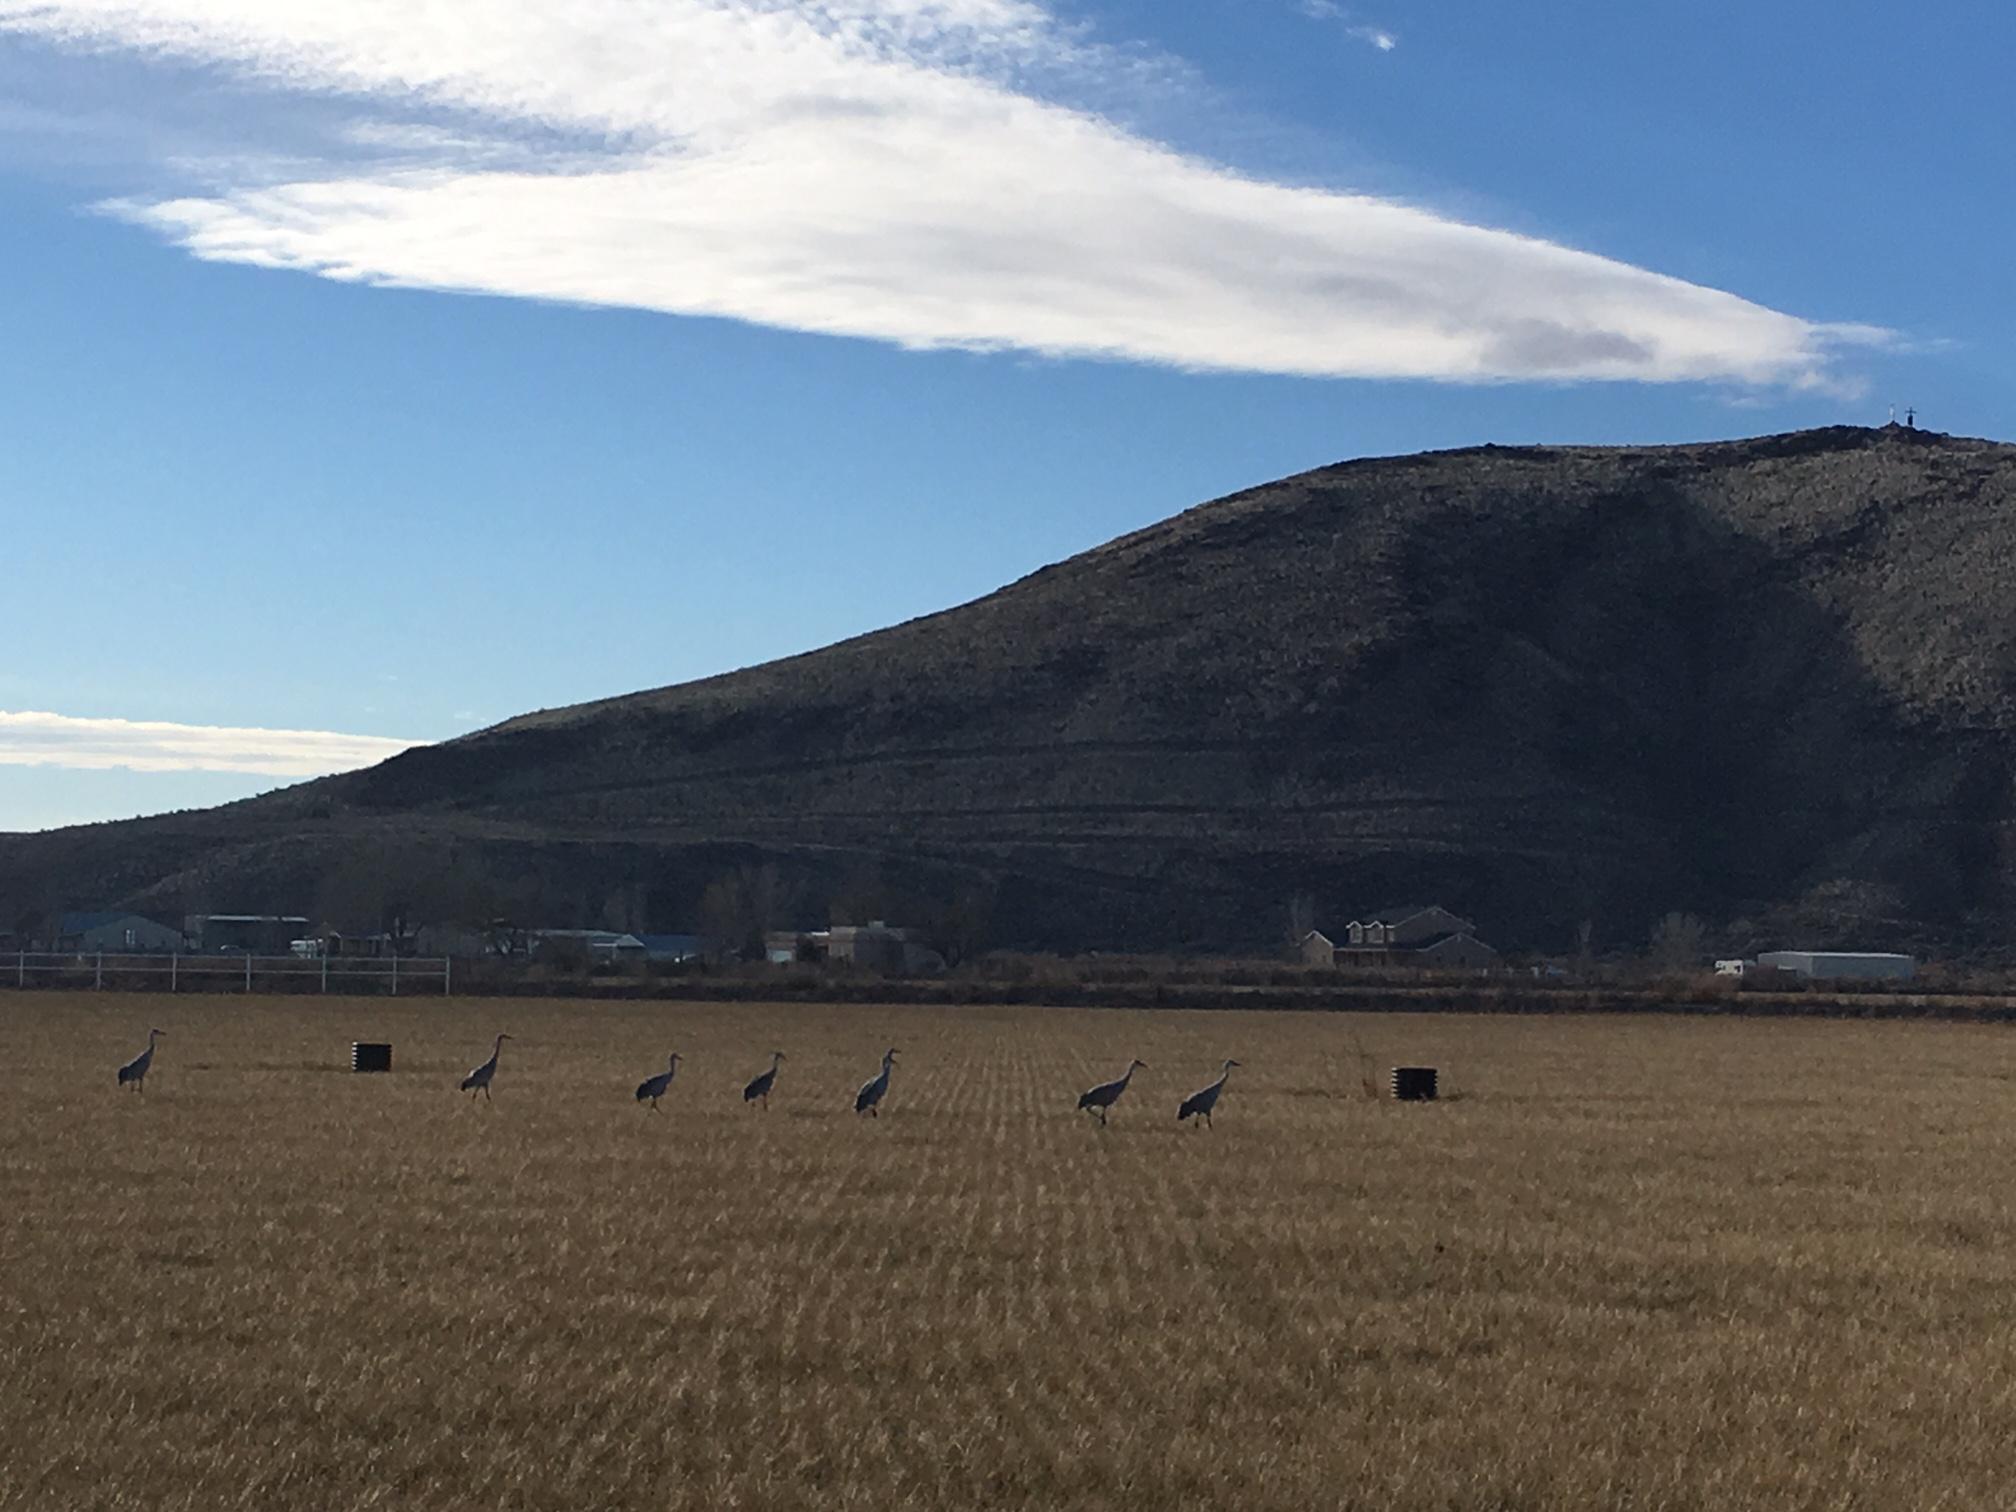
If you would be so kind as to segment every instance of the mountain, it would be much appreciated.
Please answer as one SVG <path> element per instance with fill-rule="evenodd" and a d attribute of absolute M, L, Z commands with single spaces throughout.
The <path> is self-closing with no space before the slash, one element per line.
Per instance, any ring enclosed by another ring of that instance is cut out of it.
<path fill-rule="evenodd" d="M 767 891 L 774 920 L 966 903 L 992 940 L 1063 948 L 1278 944 L 1291 896 L 1309 895 L 1319 925 L 1404 898 L 1441 900 L 1505 945 L 1563 948 L 1588 919 L 1599 947 L 1637 939 L 1669 908 L 1792 942 L 1999 944 L 2010 895 L 2009 826 L 2016 744 L 2016 447 L 1888 425 L 1659 448 L 1484 448 L 1334 465 L 1220 499 L 1033 574 L 977 602 L 782 661 L 675 687 L 534 714 L 360 771 L 205 812 L 0 839 L 1 903 L 358 912 L 379 894 L 435 914 L 505 911 L 667 928 L 693 924 L 709 884 L 733 875 Z"/>

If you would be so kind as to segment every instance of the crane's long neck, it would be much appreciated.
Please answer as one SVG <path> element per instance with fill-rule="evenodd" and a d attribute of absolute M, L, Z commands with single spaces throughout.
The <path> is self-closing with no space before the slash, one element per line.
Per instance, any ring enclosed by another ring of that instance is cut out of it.
<path fill-rule="evenodd" d="M 1131 1063 L 1117 1084 L 1122 1088 L 1127 1087 L 1131 1082 L 1131 1078 L 1137 1067 Z"/>

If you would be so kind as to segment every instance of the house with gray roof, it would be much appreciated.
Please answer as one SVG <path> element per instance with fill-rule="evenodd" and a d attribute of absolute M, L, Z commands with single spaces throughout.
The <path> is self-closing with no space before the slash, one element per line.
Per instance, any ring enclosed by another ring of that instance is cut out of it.
<path fill-rule="evenodd" d="M 1403 967 L 1457 970 L 1485 970 L 1499 964 L 1499 953 L 1476 937 L 1474 923 L 1436 904 L 1382 909 L 1355 917 L 1340 932 L 1339 940 L 1313 930 L 1300 941 L 1299 952 L 1305 961 L 1313 965 Z"/>

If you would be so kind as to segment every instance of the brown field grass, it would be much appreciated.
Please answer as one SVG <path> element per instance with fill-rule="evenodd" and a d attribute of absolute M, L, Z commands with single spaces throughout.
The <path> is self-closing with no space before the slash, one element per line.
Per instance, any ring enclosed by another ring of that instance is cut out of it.
<path fill-rule="evenodd" d="M 1836 1022 L 493 1002 L 246 1001 L 10 994 L 0 998 L 0 1505 L 9 1508 L 1564 1508 L 1964 1508 L 2007 1504 L 2016 1372 L 2010 1313 L 2016 1046 L 1994 1027 Z M 1358 1042 L 1377 1064 L 1437 1063 L 1454 1097 L 1433 1106 L 1372 1102 L 1362 1093 Z M 1104 1133 L 1072 1109 L 1077 1091 L 1139 1055 L 1150 1063 Z M 1174 1124 L 1174 1105 L 1228 1054 L 1243 1059 L 1211 1133 Z M 857 1123 L 849 1099 L 888 1043 L 904 1048 L 884 1119 Z M 491 1108 L 452 1089 L 498 1027 L 513 1031 Z M 112 1085 L 151 1021 L 169 1030 L 143 1101 Z M 688 1057 L 660 1116 L 638 1110 L 630 1089 L 675 1047 Z M 738 1089 L 777 1046 L 790 1053 L 769 1115 L 742 1107 Z M 395 1074 L 357 1078 L 343 1070 L 351 1038 L 395 1040 Z"/>

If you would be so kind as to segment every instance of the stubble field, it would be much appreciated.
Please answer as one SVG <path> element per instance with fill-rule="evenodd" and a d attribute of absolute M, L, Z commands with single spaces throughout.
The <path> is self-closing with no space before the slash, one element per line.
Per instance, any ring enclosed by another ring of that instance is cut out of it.
<path fill-rule="evenodd" d="M 1989 1027 L 1708 1020 L 270 1000 L 0 995 L 0 1505 L 9 1508 L 1145 1508 L 1984 1507 L 2006 1505 L 2016 1461 L 2015 1231 L 2006 1197 L 2016 1153 L 2016 1041 Z M 1454 1097 L 1430 1106 L 1367 1099 L 1359 1044 L 1375 1064 L 1436 1063 Z M 1174 1107 L 1230 1054 L 1242 1059 L 1211 1132 L 1175 1124 Z M 1072 1109 L 1080 1088 L 1148 1060 L 1105 1132 Z M 884 1118 L 857 1122 L 850 1097 L 891 1043 L 903 1049 Z M 499 1028 L 513 1033 L 489 1108 L 453 1090 Z M 143 1100 L 112 1085 L 152 1023 L 168 1030 Z M 639 1110 L 630 1089 L 676 1048 L 687 1057 L 661 1114 Z M 744 1107 L 739 1089 L 777 1047 L 788 1052 L 771 1112 Z M 349 1041 L 395 1041 L 392 1076 L 348 1075 Z"/>

